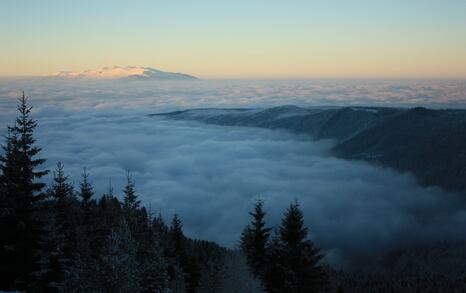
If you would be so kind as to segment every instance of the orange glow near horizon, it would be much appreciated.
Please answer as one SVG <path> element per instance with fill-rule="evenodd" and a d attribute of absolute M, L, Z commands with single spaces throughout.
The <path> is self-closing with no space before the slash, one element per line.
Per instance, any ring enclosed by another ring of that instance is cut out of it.
<path fill-rule="evenodd" d="M 78 4 L 50 0 L 29 2 L 5 0 L 0 5 L 0 34 L 2 41 L 0 48 L 0 76 L 40 76 L 62 71 L 79 72 L 89 70 L 97 71 L 106 66 L 133 66 L 152 67 L 163 71 L 180 72 L 203 78 L 466 78 L 466 2 L 453 0 L 448 2 L 415 0 L 411 1 L 342 1 L 337 5 L 321 1 L 284 3 L 280 1 L 239 1 L 234 3 L 223 1 L 214 4 L 209 1 L 190 2 L 185 0 L 175 4 L 144 1 L 137 6 L 128 1 L 83 1 Z"/>

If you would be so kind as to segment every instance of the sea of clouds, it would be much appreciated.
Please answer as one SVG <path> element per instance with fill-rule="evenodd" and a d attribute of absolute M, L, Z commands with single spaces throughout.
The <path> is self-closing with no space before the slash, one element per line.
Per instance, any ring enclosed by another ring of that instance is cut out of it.
<path fill-rule="evenodd" d="M 231 248 L 236 246 L 243 228 L 249 220 L 248 212 L 258 198 L 264 199 L 270 225 L 278 224 L 283 213 L 293 199 L 299 200 L 313 240 L 326 251 L 328 262 L 342 265 L 351 260 L 369 258 L 380 252 L 433 240 L 463 239 L 466 235 L 457 229 L 466 223 L 466 206 L 457 194 L 448 193 L 436 187 L 420 187 L 413 176 L 355 161 L 346 161 L 332 157 L 329 153 L 333 141 L 314 141 L 309 137 L 283 131 L 241 127 L 227 127 L 150 117 L 145 114 L 195 107 L 262 107 L 274 105 L 293 104 L 304 106 L 354 104 L 360 105 L 458 107 L 465 105 L 465 83 L 460 81 L 417 82 L 363 81 L 201 81 L 155 83 L 132 82 L 111 83 L 107 82 L 39 80 L 0 80 L 0 130 L 3 134 L 7 125 L 12 123 L 18 96 L 24 89 L 34 107 L 33 117 L 39 120 L 36 136 L 39 145 L 43 147 L 42 156 L 48 159 L 44 167 L 52 170 L 58 161 L 63 162 L 72 182 L 78 185 L 83 168 L 88 169 L 98 197 L 105 192 L 110 181 L 119 197 L 125 180 L 125 170 L 130 170 L 142 203 L 155 215 L 160 213 L 169 220 L 175 212 L 181 216 L 186 234 L 193 237 L 216 241 Z"/>

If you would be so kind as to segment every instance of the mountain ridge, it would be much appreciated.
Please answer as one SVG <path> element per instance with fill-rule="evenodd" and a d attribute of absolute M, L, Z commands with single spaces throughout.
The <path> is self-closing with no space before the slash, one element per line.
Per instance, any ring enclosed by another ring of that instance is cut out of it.
<path fill-rule="evenodd" d="M 466 192 L 466 110 L 455 109 L 435 110 L 421 107 L 409 108 L 368 107 L 306 108 L 288 105 L 263 109 L 193 109 L 168 113 L 153 114 L 150 116 L 160 116 L 172 119 L 197 121 L 210 124 L 233 126 L 244 126 L 286 130 L 309 135 L 315 139 L 334 139 L 336 144 L 331 151 L 334 156 L 345 159 L 362 160 L 378 165 L 390 167 L 402 172 L 412 172 L 420 184 L 427 186 L 439 186 L 450 191 Z"/>

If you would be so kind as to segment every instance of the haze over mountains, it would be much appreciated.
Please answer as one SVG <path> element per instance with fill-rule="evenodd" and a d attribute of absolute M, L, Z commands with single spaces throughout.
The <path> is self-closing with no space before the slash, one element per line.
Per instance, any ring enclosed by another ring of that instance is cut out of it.
<path fill-rule="evenodd" d="M 135 80 L 133 79 L 142 80 L 183 80 L 198 79 L 195 77 L 187 74 L 179 73 L 167 72 L 159 70 L 149 67 L 137 67 L 133 66 L 127 67 L 114 66 L 112 67 L 105 67 L 99 70 L 87 70 L 79 72 L 63 71 L 56 73 L 50 77 L 69 78 L 79 78 L 102 79 L 128 79 Z"/>
<path fill-rule="evenodd" d="M 336 156 L 347 159 L 359 159 L 386 166 L 405 172 L 413 172 L 422 185 L 437 185 L 452 191 L 466 191 L 466 110 L 432 110 L 420 107 L 409 109 L 373 107 L 356 107 L 304 108 L 293 106 L 283 106 L 264 109 L 198 109 L 159 114 L 172 119 L 193 120 L 213 124 L 236 126 L 249 126 L 275 129 L 279 128 L 308 134 L 317 139 L 334 139 L 338 143 L 332 148 L 332 153 Z"/>

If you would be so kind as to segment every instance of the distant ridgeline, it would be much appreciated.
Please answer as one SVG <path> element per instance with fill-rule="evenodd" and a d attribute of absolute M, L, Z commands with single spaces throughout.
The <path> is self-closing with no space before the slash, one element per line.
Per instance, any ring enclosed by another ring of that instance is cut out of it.
<path fill-rule="evenodd" d="M 410 109 L 372 107 L 338 107 L 304 108 L 293 106 L 282 106 L 265 109 L 195 109 L 162 114 L 154 114 L 172 119 L 193 120 L 212 124 L 236 126 L 249 126 L 276 129 L 285 129 L 301 133 L 306 133 L 317 139 L 335 139 L 337 143 L 332 151 L 335 156 L 346 159 L 358 159 L 394 168 L 400 171 L 411 171 L 422 185 L 439 185 L 447 190 L 466 192 L 466 110 L 433 110 L 419 107 Z"/>

